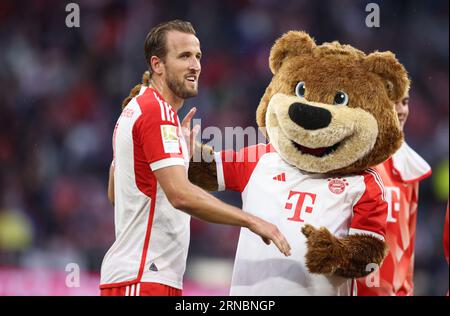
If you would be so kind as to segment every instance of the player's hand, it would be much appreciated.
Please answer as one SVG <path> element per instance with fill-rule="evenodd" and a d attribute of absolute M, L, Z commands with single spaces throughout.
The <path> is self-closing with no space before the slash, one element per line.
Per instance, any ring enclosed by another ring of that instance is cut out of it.
<path fill-rule="evenodd" d="M 187 143 L 189 152 L 189 156 L 191 159 L 194 152 L 195 139 L 200 129 L 200 125 L 195 125 L 193 129 L 191 131 L 191 121 L 194 116 L 196 112 L 196 108 L 194 107 L 193 107 L 184 118 L 181 124 L 182 132 L 185 139 Z"/>
<path fill-rule="evenodd" d="M 260 236 L 267 245 L 270 245 L 271 241 L 273 241 L 279 250 L 286 256 L 291 256 L 291 251 L 290 253 L 291 248 L 288 242 L 283 234 L 279 230 L 276 225 L 272 224 L 252 215 L 252 222 L 248 228 L 254 233 Z"/>

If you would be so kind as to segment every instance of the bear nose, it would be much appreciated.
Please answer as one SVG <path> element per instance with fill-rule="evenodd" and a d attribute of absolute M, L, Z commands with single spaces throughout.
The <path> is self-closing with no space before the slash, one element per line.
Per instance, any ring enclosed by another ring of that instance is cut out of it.
<path fill-rule="evenodd" d="M 296 102 L 290 105 L 288 112 L 290 118 L 297 124 L 307 130 L 315 130 L 326 127 L 330 124 L 332 116 L 328 110 L 318 107 Z"/>

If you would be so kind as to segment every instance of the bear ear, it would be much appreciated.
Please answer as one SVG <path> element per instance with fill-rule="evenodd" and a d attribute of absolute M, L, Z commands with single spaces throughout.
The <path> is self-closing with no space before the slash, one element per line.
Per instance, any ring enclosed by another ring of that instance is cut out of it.
<path fill-rule="evenodd" d="M 275 75 L 281 66 L 284 60 L 287 56 L 292 55 L 307 54 L 312 53 L 313 48 L 316 47 L 314 40 L 306 33 L 302 31 L 289 31 L 277 40 L 271 49 L 269 61 L 270 68 L 273 74 Z"/>
<path fill-rule="evenodd" d="M 385 52 L 374 52 L 364 58 L 364 63 L 368 70 L 380 76 L 384 80 L 388 95 L 392 101 L 397 102 L 401 100 L 406 94 L 409 88 L 410 83 L 407 72 L 402 64 L 400 63 L 392 52 L 389 51 Z"/>

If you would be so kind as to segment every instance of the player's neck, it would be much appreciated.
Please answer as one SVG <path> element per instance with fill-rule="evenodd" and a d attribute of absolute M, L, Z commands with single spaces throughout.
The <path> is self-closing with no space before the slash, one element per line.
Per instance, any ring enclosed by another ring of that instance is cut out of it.
<path fill-rule="evenodd" d="M 150 81 L 150 87 L 156 90 L 162 96 L 165 101 L 169 103 L 176 112 L 182 107 L 184 103 L 184 99 L 180 98 L 174 94 L 170 88 L 161 80 L 158 80 L 158 78 L 153 79 L 153 77 Z"/>

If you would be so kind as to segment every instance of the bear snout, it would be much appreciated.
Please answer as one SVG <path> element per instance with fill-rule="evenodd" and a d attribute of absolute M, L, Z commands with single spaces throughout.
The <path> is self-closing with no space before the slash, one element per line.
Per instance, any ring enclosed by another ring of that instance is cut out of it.
<path fill-rule="evenodd" d="M 326 109 L 297 102 L 295 102 L 289 106 L 288 114 L 292 121 L 303 128 L 307 130 L 315 130 L 326 127 L 330 124 L 332 117 L 331 113 Z"/>

